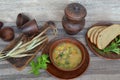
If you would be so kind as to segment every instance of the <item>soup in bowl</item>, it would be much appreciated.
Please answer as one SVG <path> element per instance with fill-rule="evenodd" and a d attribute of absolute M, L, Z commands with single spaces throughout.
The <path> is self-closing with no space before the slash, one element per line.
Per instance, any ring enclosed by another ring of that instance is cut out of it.
<path fill-rule="evenodd" d="M 82 45 L 78 40 L 71 38 L 63 38 L 61 39 L 55 40 L 51 46 L 50 49 L 50 54 L 49 52 L 50 56 L 50 59 L 53 64 L 58 68 L 65 71 L 69 71 L 74 70 L 80 67 L 83 62 L 84 56 L 84 54 L 82 52 Z"/>

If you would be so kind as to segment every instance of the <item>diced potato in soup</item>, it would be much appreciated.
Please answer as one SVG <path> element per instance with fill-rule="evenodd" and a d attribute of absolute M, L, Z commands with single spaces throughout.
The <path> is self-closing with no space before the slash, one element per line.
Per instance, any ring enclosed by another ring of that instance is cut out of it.
<path fill-rule="evenodd" d="M 73 69 L 79 65 L 82 59 L 82 55 L 80 50 L 77 46 L 72 43 L 67 42 L 63 42 L 61 43 L 55 47 L 54 51 L 53 49 L 53 55 L 52 53 L 53 59 L 56 65 L 60 68 L 65 70 L 69 70 Z"/>

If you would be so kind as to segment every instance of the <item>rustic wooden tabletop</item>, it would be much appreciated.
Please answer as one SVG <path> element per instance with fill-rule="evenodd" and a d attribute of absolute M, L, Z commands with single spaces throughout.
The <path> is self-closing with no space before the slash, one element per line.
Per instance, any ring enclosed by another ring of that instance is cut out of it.
<path fill-rule="evenodd" d="M 56 25 L 58 29 L 58 36 L 69 36 L 71 35 L 67 35 L 64 31 L 61 22 L 61 20 L 64 14 L 64 8 L 65 8 L 67 4 L 74 2 L 78 2 L 85 6 L 87 10 L 86 23 L 84 29 L 76 35 L 70 36 L 73 37 L 74 37 L 83 43 L 87 49 L 89 53 L 90 57 L 90 64 L 87 70 L 83 75 L 79 77 L 74 79 L 75 80 L 120 80 L 120 60 L 106 60 L 102 58 L 98 57 L 92 53 L 88 47 L 86 42 L 85 39 L 85 35 L 87 30 L 91 25 L 100 21 L 108 21 L 114 23 L 120 23 L 120 0 L 0 0 L 0 21 L 3 21 L 5 24 L 5 26 L 12 26 L 14 29 L 16 33 L 16 38 L 20 32 L 17 28 L 15 23 L 17 15 L 22 12 L 26 14 L 32 18 L 30 19 L 36 19 L 39 25 L 43 25 L 45 21 L 51 20 L 55 21 Z M 35 76 L 31 74 L 27 73 L 30 69 L 30 67 L 28 66 L 23 70 L 22 71 L 18 71 L 12 67 L 13 66 L 6 61 L 0 61 L 0 80 L 55 80 L 58 78 L 55 78 L 47 73 L 45 70 L 42 70 L 40 76 Z M 1 40 L 0 41 L 0 49 L 2 50 L 8 43 Z"/>

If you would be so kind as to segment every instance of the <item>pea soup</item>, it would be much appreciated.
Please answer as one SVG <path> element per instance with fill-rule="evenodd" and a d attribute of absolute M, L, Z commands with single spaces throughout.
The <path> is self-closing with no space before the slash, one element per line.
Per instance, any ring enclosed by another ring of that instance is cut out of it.
<path fill-rule="evenodd" d="M 63 42 L 59 44 L 58 44 L 53 51 L 53 55 L 52 53 L 53 59 L 54 61 L 57 66 L 61 69 L 66 70 L 70 70 L 76 68 L 80 63 L 82 59 L 82 55 L 80 50 L 75 44 L 67 42 Z"/>

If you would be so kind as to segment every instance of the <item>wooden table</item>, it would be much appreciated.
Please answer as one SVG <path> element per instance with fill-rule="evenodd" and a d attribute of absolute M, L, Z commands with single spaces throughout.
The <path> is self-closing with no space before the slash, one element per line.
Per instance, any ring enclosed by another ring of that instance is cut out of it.
<path fill-rule="evenodd" d="M 72 2 L 78 2 L 84 5 L 87 9 L 87 14 L 88 12 L 86 19 L 86 24 L 83 30 L 76 35 L 71 36 L 74 37 L 82 42 L 86 47 L 90 55 L 90 63 L 89 67 L 85 73 L 81 76 L 77 78 L 74 79 L 77 80 L 120 80 L 120 61 L 118 60 L 106 60 L 98 57 L 91 52 L 86 43 L 85 39 L 85 35 L 88 28 L 93 24 L 100 21 L 109 21 L 115 23 L 120 23 L 120 0 L 0 0 L 0 21 L 3 21 L 5 24 L 5 26 L 12 26 L 14 29 L 16 33 L 16 38 L 20 32 L 16 27 L 15 20 L 16 22 L 16 17 L 18 13 L 22 12 L 26 14 L 32 18 L 30 19 L 36 19 L 39 25 L 43 25 L 45 21 L 51 20 L 55 21 L 59 33 L 58 36 L 70 36 L 65 33 L 61 24 L 61 20 L 64 14 L 64 11 L 63 11 L 67 4 L 71 3 Z M 13 68 L 7 61 L 0 61 L 0 80 L 55 80 L 57 79 L 52 76 L 50 76 L 46 71 L 42 70 L 40 76 L 35 76 L 31 74 L 30 74 L 27 72 L 31 69 L 30 68 L 28 65 L 23 71 L 18 71 Z M 1 40 L 0 41 L 0 49 L 3 49 L 8 43 Z"/>

